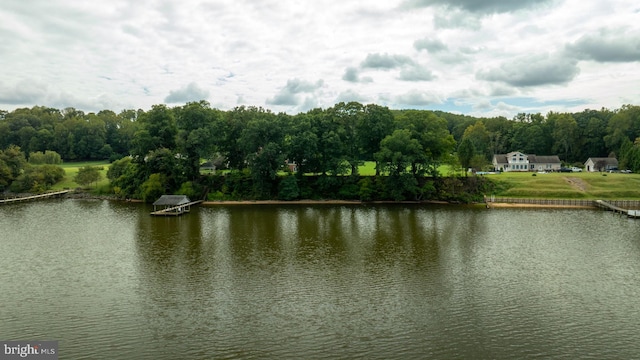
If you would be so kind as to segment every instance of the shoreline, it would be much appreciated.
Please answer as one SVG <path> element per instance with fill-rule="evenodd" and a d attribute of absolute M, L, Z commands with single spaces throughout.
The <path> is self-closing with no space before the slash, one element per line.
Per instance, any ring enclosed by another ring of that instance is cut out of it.
<path fill-rule="evenodd" d="M 478 202 L 465 204 L 461 203 L 434 200 L 414 201 L 376 201 L 342 200 L 335 199 L 319 200 L 305 199 L 303 200 L 292 200 L 290 201 L 282 200 L 207 200 L 202 202 L 201 205 L 206 206 L 226 206 L 259 205 L 289 205 L 294 206 L 303 205 L 360 205 L 364 206 L 369 205 L 429 205 L 480 206 L 490 209 L 492 208 L 513 209 L 521 208 L 526 209 L 580 209 L 589 210 L 598 209 L 597 205 L 575 204 L 550 204 L 491 202 Z M 65 199 L 72 199 L 105 200 L 124 202 L 139 203 L 145 203 L 141 200 L 135 199 L 123 199 L 107 195 L 95 195 L 85 192 L 78 192 L 75 191 L 61 196 Z M 561 199 L 541 199 L 538 200 L 561 201 L 565 201 Z"/>
<path fill-rule="evenodd" d="M 550 204 L 538 204 L 516 203 L 486 203 L 487 208 L 522 208 L 559 209 L 586 209 L 584 210 L 593 209 L 597 209 L 597 206 L 577 205 L 572 205 Z"/>
<path fill-rule="evenodd" d="M 371 201 L 367 202 L 356 200 L 294 200 L 290 201 L 282 200 L 232 200 L 210 201 L 205 201 L 200 204 L 209 206 L 226 205 L 358 205 L 381 204 L 399 204 L 416 205 L 425 204 L 458 205 L 475 205 L 473 204 L 457 204 L 441 201 Z M 474 203 L 478 205 L 482 203 Z"/>

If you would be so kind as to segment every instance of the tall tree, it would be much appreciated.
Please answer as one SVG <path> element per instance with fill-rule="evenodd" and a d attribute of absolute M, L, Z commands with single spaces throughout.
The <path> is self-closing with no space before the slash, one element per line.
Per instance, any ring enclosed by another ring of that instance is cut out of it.
<path fill-rule="evenodd" d="M 172 110 L 165 105 L 154 105 L 151 110 L 141 115 L 138 120 L 140 123 L 140 129 L 133 135 L 131 153 L 136 161 L 143 162 L 145 155 L 151 151 L 162 148 L 175 149 L 177 130 L 175 118 Z"/>
<path fill-rule="evenodd" d="M 462 141 L 469 140 L 473 146 L 474 154 L 482 155 L 488 161 L 492 155 L 490 145 L 491 145 L 490 140 L 491 140 L 490 135 L 482 121 L 478 121 L 473 125 L 469 126 L 465 131 L 462 138 Z"/>
<path fill-rule="evenodd" d="M 220 116 L 216 110 L 211 109 L 209 103 L 205 101 L 187 103 L 184 107 L 177 110 L 176 124 L 178 129 L 177 138 L 177 143 L 181 157 L 186 161 L 185 171 L 188 180 L 196 180 L 199 176 L 200 160 L 204 158 L 210 158 L 215 150 L 215 139 L 214 132 L 216 123 L 220 120 Z"/>
<path fill-rule="evenodd" d="M 339 125 L 337 132 L 341 139 L 343 146 L 344 159 L 349 163 L 352 175 L 358 176 L 358 167 L 361 162 L 361 153 L 358 138 L 358 133 L 359 125 L 364 117 L 364 109 L 363 105 L 357 102 L 351 102 L 347 103 L 341 102 L 326 110 L 327 116 L 332 117 Z"/>
<path fill-rule="evenodd" d="M 357 125 L 357 131 L 358 143 L 361 149 L 363 160 L 376 161 L 376 176 L 380 173 L 380 165 L 373 155 L 380 150 L 380 144 L 382 140 L 393 132 L 395 126 L 394 119 L 392 112 L 386 107 L 373 104 L 369 104 L 364 107 L 364 115 L 360 117 L 360 121 Z"/>
<path fill-rule="evenodd" d="M 459 162 L 466 174 L 466 170 L 471 167 L 471 163 L 473 158 L 476 153 L 474 146 L 471 140 L 467 138 L 463 138 L 463 139 L 459 146 L 457 151 Z"/>
<path fill-rule="evenodd" d="M 437 167 L 447 156 L 451 154 L 455 146 L 455 140 L 448 130 L 446 121 L 431 112 L 413 110 L 409 110 L 400 115 L 397 120 L 402 128 L 410 131 L 411 139 L 416 139 L 423 149 L 420 157 L 415 158 L 411 165 L 412 173 L 415 176 L 427 173 L 434 177 L 438 176 Z"/>
<path fill-rule="evenodd" d="M 261 109 L 253 109 L 253 116 L 241 134 L 239 141 L 240 146 L 247 155 L 246 162 L 250 170 L 254 183 L 254 191 L 257 197 L 264 198 L 270 198 L 276 191 L 275 185 L 278 171 L 282 170 L 285 166 L 284 139 L 286 128 L 286 115 L 282 114 L 277 116 L 269 111 Z"/>
<path fill-rule="evenodd" d="M 577 122 L 570 113 L 549 113 L 547 117 L 549 120 L 554 122 L 554 129 L 552 134 L 554 141 L 553 150 L 562 154 L 564 161 L 570 162 L 576 160 L 572 152 L 576 148 L 578 141 L 578 131 Z"/>
<path fill-rule="evenodd" d="M 318 144 L 319 139 L 316 133 L 312 127 L 312 123 L 308 114 L 304 113 L 296 114 L 291 120 L 290 130 L 285 137 L 284 143 L 289 162 L 295 164 L 297 168 L 296 177 L 301 178 L 305 173 L 312 172 L 317 172 L 319 165 L 317 164 Z"/>

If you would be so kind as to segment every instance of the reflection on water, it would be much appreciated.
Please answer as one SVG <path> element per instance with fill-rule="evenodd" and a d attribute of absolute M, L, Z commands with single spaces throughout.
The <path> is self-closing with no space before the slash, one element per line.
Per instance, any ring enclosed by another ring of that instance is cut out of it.
<path fill-rule="evenodd" d="M 0 244 L 5 254 L 0 261 L 0 303 L 0 340 L 60 339 L 61 358 L 209 359 L 214 358 L 344 358 L 413 359 L 487 358 L 500 359 L 543 358 L 634 358 L 640 351 L 638 335 L 640 328 L 640 265 L 639 222 L 597 211 L 571 210 L 510 210 L 422 206 L 222 206 L 193 208 L 192 213 L 179 217 L 150 217 L 148 206 L 100 201 L 57 200 L 0 207 Z"/>

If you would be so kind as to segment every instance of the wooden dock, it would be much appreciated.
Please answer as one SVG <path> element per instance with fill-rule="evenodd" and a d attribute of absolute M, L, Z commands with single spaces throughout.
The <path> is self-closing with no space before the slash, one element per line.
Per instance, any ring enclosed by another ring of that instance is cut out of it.
<path fill-rule="evenodd" d="M 197 201 L 193 201 L 189 203 L 171 207 L 162 209 L 160 210 L 149 213 L 154 216 L 178 216 L 190 212 L 190 207 L 199 203 L 203 203 L 203 200 L 199 200 Z"/>
<path fill-rule="evenodd" d="M 36 195 L 32 195 L 5 199 L 0 200 L 0 204 L 5 204 L 18 202 L 35 200 L 40 199 L 44 199 L 58 196 L 66 194 L 73 191 L 71 190 L 61 190 L 63 191 L 50 192 Z"/>
<path fill-rule="evenodd" d="M 602 200 L 597 200 L 593 202 L 596 206 L 605 210 L 612 211 L 615 213 L 619 213 L 620 214 L 625 215 L 631 218 L 640 218 L 640 210 L 632 210 L 619 207 Z"/>

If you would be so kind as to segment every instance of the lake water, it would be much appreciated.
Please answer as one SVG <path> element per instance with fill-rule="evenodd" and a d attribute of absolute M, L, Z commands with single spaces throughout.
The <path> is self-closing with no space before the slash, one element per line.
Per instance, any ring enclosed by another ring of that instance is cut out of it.
<path fill-rule="evenodd" d="M 640 222 L 602 211 L 580 210 L 525 210 L 416 205 L 344 206 L 201 206 L 181 217 L 151 217 L 149 206 L 96 200 L 50 200 L 0 206 L 0 340 L 59 340 L 60 359 L 531 359 L 631 359 L 640 357 Z"/>

